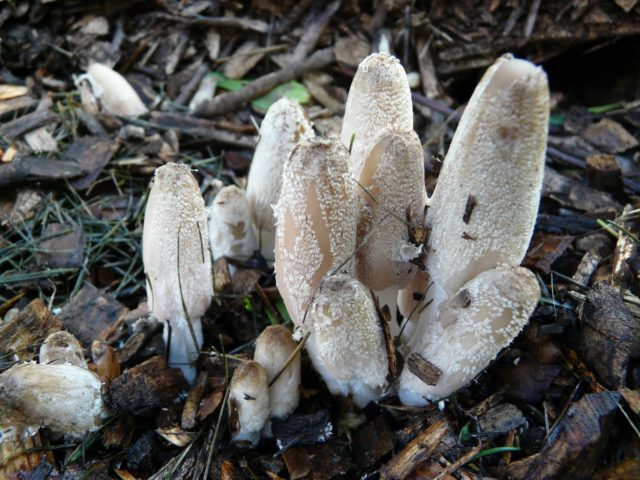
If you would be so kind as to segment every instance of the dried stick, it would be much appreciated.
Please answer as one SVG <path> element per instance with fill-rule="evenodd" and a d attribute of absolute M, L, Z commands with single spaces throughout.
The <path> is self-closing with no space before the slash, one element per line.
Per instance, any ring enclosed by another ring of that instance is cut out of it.
<path fill-rule="evenodd" d="M 211 116 L 222 113 L 234 111 L 240 107 L 245 103 L 268 92 L 278 85 L 299 77 L 309 71 L 322 68 L 334 61 L 334 49 L 331 47 L 316 52 L 307 59 L 297 62 L 292 63 L 280 70 L 266 75 L 255 80 L 248 85 L 237 91 L 224 94 L 202 104 L 194 114 L 198 116 Z"/>

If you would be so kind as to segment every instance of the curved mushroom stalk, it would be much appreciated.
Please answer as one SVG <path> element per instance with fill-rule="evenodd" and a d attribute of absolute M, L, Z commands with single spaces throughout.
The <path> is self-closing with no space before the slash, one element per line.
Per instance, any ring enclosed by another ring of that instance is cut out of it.
<path fill-rule="evenodd" d="M 284 169 L 281 196 L 274 210 L 277 218 L 275 259 L 276 283 L 295 326 L 302 327 L 305 313 L 323 278 L 337 269 L 351 274 L 353 262 L 349 259 L 354 255 L 356 242 L 356 186 L 351 177 L 348 165 L 348 153 L 338 140 L 315 138 L 301 143 L 293 152 Z"/>
<path fill-rule="evenodd" d="M 255 446 L 259 441 L 261 432 L 269 417 L 269 399 L 267 375 L 263 367 L 255 361 L 245 361 L 234 372 L 230 386 L 229 398 L 232 436 L 232 441 Z"/>
<path fill-rule="evenodd" d="M 399 397 L 405 405 L 424 405 L 429 401 L 446 397 L 471 381 L 495 358 L 499 351 L 509 344 L 526 324 L 538 301 L 540 292 L 536 278 L 530 270 L 520 267 L 499 267 L 482 273 L 466 284 L 451 299 L 440 306 L 437 321 L 433 322 L 410 356 L 400 378 Z M 424 365 L 428 366 L 429 375 L 424 374 Z"/>
<path fill-rule="evenodd" d="M 360 173 L 358 191 L 360 202 L 356 272 L 358 280 L 373 290 L 380 299 L 381 304 L 388 304 L 392 313 L 392 334 L 396 336 L 399 331 L 395 317 L 398 290 L 406 285 L 418 271 L 423 252 L 422 244 L 416 245 L 411 237 L 412 227 L 424 227 L 424 211 L 427 199 L 424 181 L 423 150 L 417 134 L 412 131 L 393 131 L 387 133 L 369 152 Z"/>
<path fill-rule="evenodd" d="M 282 325 L 271 325 L 266 328 L 257 339 L 254 354 L 254 361 L 258 362 L 266 371 L 268 382 L 272 382 L 278 374 L 279 376 L 269 388 L 269 408 L 271 417 L 284 418 L 294 411 L 299 401 L 301 366 L 301 360 L 299 351 L 294 357 L 290 364 L 285 368 L 286 362 L 296 349 L 298 345 L 293 339 L 289 330 Z"/>
<path fill-rule="evenodd" d="M 270 261 L 274 260 L 275 222 L 273 207 L 279 199 L 282 182 L 282 174 L 284 165 L 297 143 L 314 136 L 313 128 L 307 119 L 304 111 L 298 102 L 286 98 L 282 98 L 269 107 L 260 127 L 260 138 L 255 150 L 247 180 L 247 197 L 252 210 L 253 219 L 258 230 L 260 243 L 260 251 L 265 258 Z"/>
<path fill-rule="evenodd" d="M 211 257 L 209 251 L 208 231 L 204 203 L 195 179 L 186 165 L 168 164 L 156 170 L 146 207 L 143 232 L 143 261 L 147 278 L 147 295 L 151 312 L 157 319 L 165 324 L 164 338 L 169 348 L 169 364 L 180 368 L 190 384 L 194 381 L 196 372 L 193 364 L 199 356 L 202 340 L 201 318 L 207 310 L 213 295 L 211 265 Z"/>
<path fill-rule="evenodd" d="M 346 104 L 341 135 L 341 141 L 346 147 L 350 147 L 350 160 L 354 175 L 358 178 L 368 152 L 389 130 L 406 131 L 413 131 L 413 114 L 411 94 L 405 71 L 397 58 L 383 53 L 374 53 L 361 62 L 351 84 Z"/>
<path fill-rule="evenodd" d="M 443 165 L 427 216 L 427 223 L 431 228 L 428 270 L 434 281 L 442 287 L 448 295 L 453 295 L 463 284 L 482 272 L 501 264 L 518 265 L 524 256 L 531 238 L 538 208 L 544 167 L 549 111 L 549 94 L 546 75 L 543 70 L 529 62 L 505 55 L 489 68 L 475 90 L 465 110 Z"/>
<path fill-rule="evenodd" d="M 372 301 L 365 289 L 359 282 L 346 275 L 335 275 L 327 278 L 316 295 L 308 314 L 313 325 L 311 334 L 306 344 L 309 355 L 316 369 L 322 376 L 331 392 L 335 394 L 346 395 L 352 394 L 355 405 L 363 407 L 369 402 L 378 400 L 384 391 L 389 371 L 389 365 L 383 329 Z"/>
<path fill-rule="evenodd" d="M 249 204 L 243 190 L 235 186 L 227 186 L 219 191 L 209 209 L 209 237 L 212 257 L 214 261 L 221 257 L 225 257 L 241 261 L 249 260 L 258 247 L 253 226 Z M 231 266 L 229 272 L 233 275 L 235 267 Z"/>

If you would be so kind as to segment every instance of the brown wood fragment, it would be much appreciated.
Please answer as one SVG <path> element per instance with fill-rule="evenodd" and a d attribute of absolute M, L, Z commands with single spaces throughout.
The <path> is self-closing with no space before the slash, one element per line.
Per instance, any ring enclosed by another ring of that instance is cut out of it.
<path fill-rule="evenodd" d="M 14 186 L 17 182 L 34 181 L 50 181 L 68 178 L 74 178 L 86 174 L 87 170 L 81 165 L 74 161 L 53 160 L 41 157 L 27 156 L 19 156 L 10 162 L 0 164 L 0 187 L 9 186 Z"/>
<path fill-rule="evenodd" d="M 564 254 L 573 242 L 573 237 L 567 236 L 562 236 L 550 235 L 542 233 L 536 233 L 531 241 L 531 245 L 523 262 L 523 266 L 546 274 L 550 274 L 553 263 Z"/>
<path fill-rule="evenodd" d="M 42 341 L 50 334 L 61 330 L 62 324 L 60 320 L 52 314 L 40 299 L 36 299 L 23 309 L 11 320 L 0 325 L 0 361 L 10 360 L 9 357 L 1 358 L 12 353 L 21 361 L 30 360 L 37 356 L 37 352 Z"/>
<path fill-rule="evenodd" d="M 400 480 L 404 478 L 421 463 L 428 459 L 437 449 L 449 430 L 449 426 L 446 419 L 440 419 L 431 425 L 426 430 L 422 432 L 413 440 L 389 462 L 380 470 L 381 479 Z"/>
<path fill-rule="evenodd" d="M 602 383 L 610 388 L 618 388 L 624 384 L 630 359 L 637 356 L 640 352 L 640 320 L 630 313 L 623 300 L 613 287 L 605 283 L 599 283 L 588 292 L 582 320 L 582 327 L 579 332 L 579 352 L 597 373 Z"/>
<path fill-rule="evenodd" d="M 121 363 L 124 364 L 130 361 L 143 347 L 151 338 L 162 332 L 163 324 L 156 321 L 140 323 L 139 322 L 137 331 L 127 339 L 126 343 L 118 353 L 119 358 Z"/>
<path fill-rule="evenodd" d="M 12 121 L 4 123 L 0 128 L 0 135 L 8 138 L 13 139 L 25 133 L 46 125 L 50 125 L 60 121 L 60 117 L 49 110 L 44 109 L 42 110 L 37 110 L 32 113 L 24 115 Z"/>
<path fill-rule="evenodd" d="M 618 202 L 609 194 L 589 187 L 581 184 L 577 181 L 569 178 L 562 174 L 547 166 L 545 169 L 543 182 L 542 195 L 550 198 L 565 206 L 590 213 L 592 214 L 596 212 L 601 213 L 607 212 L 616 214 L 622 211 L 622 205 Z"/>
<path fill-rule="evenodd" d="M 614 155 L 608 154 L 593 154 L 586 157 L 586 172 L 589 183 L 592 187 L 603 190 L 613 192 L 621 191 L 623 187 L 622 176 L 621 170 L 616 161 Z"/>
<path fill-rule="evenodd" d="M 213 263 L 213 278 L 214 290 L 216 294 L 227 293 L 231 290 L 231 279 L 228 262 L 225 257 L 221 257 Z"/>
<path fill-rule="evenodd" d="M 236 271 L 231 281 L 231 292 L 237 295 L 247 295 L 253 292 L 263 273 L 253 269 L 241 268 Z"/>
<path fill-rule="evenodd" d="M 407 359 L 407 365 L 410 371 L 426 384 L 429 385 L 436 385 L 443 373 L 441 369 L 434 365 L 417 352 L 413 352 Z"/>
<path fill-rule="evenodd" d="M 540 453 L 532 461 L 523 478 L 541 480 L 560 478 L 588 478 L 592 473 L 595 466 L 600 463 L 599 454 L 616 432 L 612 425 L 618 408 L 619 394 L 614 392 L 604 392 L 596 394 L 588 394 L 571 406 L 556 428 L 550 434 L 546 445 Z"/>
<path fill-rule="evenodd" d="M 165 360 L 161 356 L 156 356 L 126 371 L 113 381 L 105 397 L 111 409 L 116 411 L 138 415 L 146 413 L 157 408 L 169 405 L 181 391 L 187 387 L 187 383 L 179 369 L 169 368 Z"/>
<path fill-rule="evenodd" d="M 631 480 L 640 478 L 640 459 L 636 458 L 628 458 L 617 463 L 596 474 L 593 478 L 593 480 L 620 480 L 627 479 Z"/>
<path fill-rule="evenodd" d="M 372 291 L 370 291 L 374 304 L 378 318 L 379 323 L 383 333 L 388 363 L 388 370 L 387 379 L 391 381 L 396 378 L 398 371 L 398 360 L 396 352 L 394 339 L 391 333 L 391 327 L 390 322 L 393 321 L 390 310 L 388 305 L 380 306 L 379 299 Z"/>
<path fill-rule="evenodd" d="M 311 472 L 311 461 L 305 447 L 295 447 L 288 450 L 283 453 L 283 458 L 291 480 L 295 480 L 303 478 Z"/>
<path fill-rule="evenodd" d="M 295 63 L 304 60 L 316 47 L 319 40 L 329 23 L 331 19 L 337 11 L 343 0 L 335 0 L 329 3 L 323 11 L 313 16 L 305 27 L 305 30 L 291 56 L 289 63 Z"/>
<path fill-rule="evenodd" d="M 607 153 L 614 154 L 623 152 L 638 145 L 638 141 L 621 125 L 617 122 L 609 118 L 605 118 L 591 125 L 582 133 L 583 138 Z"/>
<path fill-rule="evenodd" d="M 354 432 L 352 446 L 354 460 L 359 468 L 366 468 L 376 463 L 385 455 L 392 451 L 394 447 L 392 433 L 386 418 L 380 415 L 373 421 L 367 423 Z"/>
<path fill-rule="evenodd" d="M 64 156 L 64 158 L 70 161 L 76 161 L 87 173 L 81 177 L 72 181 L 71 184 L 76 190 L 84 190 L 91 186 L 104 168 L 109 162 L 117 149 L 118 144 L 109 138 L 91 137 L 84 137 L 78 139 L 69 147 Z"/>
<path fill-rule="evenodd" d="M 597 269 L 602 259 L 602 258 L 597 249 L 593 249 L 588 251 L 582 258 L 572 278 L 576 282 L 581 285 L 588 286 L 591 278 Z"/>
<path fill-rule="evenodd" d="M 463 221 L 465 224 L 469 224 L 470 219 L 474 209 L 476 205 L 476 199 L 473 195 L 469 194 L 467 198 L 467 200 L 463 216 Z"/>
<path fill-rule="evenodd" d="M 121 372 L 120 363 L 115 352 L 114 348 L 98 340 L 94 340 L 91 345 L 91 357 L 96 369 L 96 373 L 107 380 L 112 380 L 118 377 Z"/>
<path fill-rule="evenodd" d="M 198 409 L 201 400 L 204 394 L 208 378 L 206 372 L 201 372 L 196 379 L 193 385 L 190 389 L 186 400 L 185 401 L 182 413 L 181 422 L 181 427 L 186 430 L 191 430 L 196 426 Z"/>
<path fill-rule="evenodd" d="M 478 238 L 472 235 L 467 232 L 463 232 L 462 234 L 462 238 L 466 240 L 469 240 L 474 241 Z"/>
<path fill-rule="evenodd" d="M 201 421 L 205 419 L 215 411 L 221 403 L 223 399 L 224 395 L 224 391 L 220 390 L 216 390 L 208 395 L 201 401 L 197 414 L 197 420 Z"/>
<path fill-rule="evenodd" d="M 611 269 L 611 282 L 612 286 L 620 291 L 626 290 L 635 277 L 628 262 L 638 256 L 638 247 L 634 239 L 620 230 L 614 251 Z M 620 218 L 616 219 L 618 224 L 628 232 L 634 234 L 638 232 L 637 225 L 633 222 L 624 220 L 626 214 L 633 210 L 632 205 L 626 205 Z"/>
<path fill-rule="evenodd" d="M 526 423 L 526 419 L 520 410 L 514 405 L 510 403 L 504 403 L 490 409 L 478 418 L 478 429 L 477 436 L 483 438 L 492 438 L 496 436 L 505 434 L 510 431 L 521 426 Z"/>
<path fill-rule="evenodd" d="M 525 356 L 520 359 L 517 365 L 507 366 L 500 370 L 499 376 L 501 388 L 504 388 L 505 396 L 511 399 L 518 401 L 534 403 L 540 401 L 561 371 L 561 367 L 555 364 L 547 365 L 542 364 L 529 356 Z"/>
<path fill-rule="evenodd" d="M 52 223 L 48 224 L 43 235 L 42 240 L 39 245 L 39 250 L 36 256 L 36 263 L 39 265 L 45 265 L 51 268 L 79 268 L 83 265 L 84 257 L 84 242 L 85 244 L 84 230 L 78 225 L 71 222 L 64 223 Z"/>
<path fill-rule="evenodd" d="M 38 102 L 35 98 L 25 96 L 19 97 L 8 100 L 0 101 L 0 119 L 5 115 L 15 112 L 19 110 L 24 110 L 36 106 Z"/>
<path fill-rule="evenodd" d="M 636 415 L 640 415 L 640 390 L 633 390 L 623 387 L 618 390 L 619 391 L 631 409 Z"/>
<path fill-rule="evenodd" d="M 288 65 L 279 71 L 268 74 L 255 80 L 248 85 L 235 92 L 227 93 L 218 96 L 212 100 L 203 103 L 195 113 L 200 116 L 212 116 L 217 114 L 233 112 L 239 108 L 244 104 L 255 98 L 265 94 L 278 85 L 299 77 L 309 71 L 320 69 L 326 66 L 334 61 L 334 49 L 332 47 L 317 51 L 309 57 L 299 62 L 295 62 Z"/>

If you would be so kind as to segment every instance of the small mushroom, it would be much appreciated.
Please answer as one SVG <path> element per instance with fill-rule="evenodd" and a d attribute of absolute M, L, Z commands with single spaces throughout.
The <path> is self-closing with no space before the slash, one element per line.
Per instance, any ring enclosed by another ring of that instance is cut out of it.
<path fill-rule="evenodd" d="M 413 114 L 411 94 L 405 70 L 396 57 L 383 53 L 374 53 L 361 62 L 352 81 L 346 104 L 340 140 L 349 148 L 352 169 L 357 179 L 369 151 L 389 130 L 404 131 L 413 131 Z"/>
<path fill-rule="evenodd" d="M 346 396 L 351 394 L 356 405 L 363 407 L 369 402 L 378 400 L 386 388 L 389 365 L 383 329 L 372 300 L 363 286 L 356 280 L 346 274 L 327 277 L 316 295 L 308 313 L 312 326 L 312 332 L 307 341 L 306 346 L 315 369 L 320 373 L 332 393 Z"/>
<path fill-rule="evenodd" d="M 262 255 L 268 260 L 274 260 L 274 250 L 275 220 L 273 212 L 273 207 L 279 199 L 282 181 L 282 174 L 284 165 L 297 143 L 314 136 L 313 128 L 307 119 L 304 111 L 298 102 L 283 97 L 269 107 L 260 127 L 260 138 L 255 150 L 247 181 L 247 197 L 251 206 L 254 221 L 259 233 L 260 247 Z"/>
<path fill-rule="evenodd" d="M 258 247 L 253 226 L 249 204 L 243 190 L 235 186 L 226 186 L 219 191 L 209 209 L 209 235 L 212 257 L 214 261 L 221 257 L 225 257 L 241 261 L 247 261 L 254 253 Z"/>
<path fill-rule="evenodd" d="M 254 354 L 254 361 L 258 362 L 266 371 L 267 379 L 270 384 L 279 373 L 278 379 L 269 387 L 270 417 L 284 418 L 294 411 L 298 405 L 299 399 L 301 360 L 298 352 L 289 365 L 283 370 L 289 357 L 293 354 L 297 346 L 288 329 L 282 325 L 270 325 L 261 333 L 256 342 Z"/>
<path fill-rule="evenodd" d="M 77 339 L 71 333 L 64 331 L 58 331 L 49 335 L 41 346 L 39 352 L 39 364 L 71 364 L 86 368 L 87 363 L 84 357 L 83 350 Z"/>
<path fill-rule="evenodd" d="M 351 259 L 355 253 L 357 212 L 355 183 L 349 172 L 347 151 L 338 140 L 315 138 L 301 143 L 293 152 L 284 169 L 280 199 L 274 209 L 277 219 L 275 261 L 276 283 L 295 326 L 303 326 L 305 313 L 323 278 L 336 270 L 351 273 L 353 269 Z"/>
<path fill-rule="evenodd" d="M 399 396 L 403 404 L 419 406 L 446 397 L 471 381 L 511 342 L 526 324 L 538 301 L 540 294 L 538 283 L 534 274 L 526 268 L 503 266 L 482 273 L 463 286 L 452 298 L 441 304 L 437 311 L 437 320 L 429 322 L 429 328 L 425 330 L 419 344 L 414 347 L 400 378 Z M 439 372 L 439 376 L 428 383 L 411 367 L 411 356 L 416 354 L 426 360 Z"/>
<path fill-rule="evenodd" d="M 86 78 L 91 85 L 94 96 L 99 99 L 104 110 L 111 114 L 124 116 L 137 117 L 146 114 L 148 111 L 136 92 L 126 79 L 121 75 L 108 66 L 98 63 L 93 63 L 89 67 L 86 75 L 79 78 L 82 79 Z"/>
<path fill-rule="evenodd" d="M 208 230 L 203 199 L 194 176 L 186 165 L 168 164 L 156 169 L 145 212 L 143 235 L 143 261 L 147 278 L 147 295 L 150 309 L 153 316 L 164 323 L 164 338 L 169 350 L 169 364 L 180 368 L 190 384 L 194 381 L 196 372 L 193 365 L 199 355 L 203 340 L 201 320 L 213 297 L 211 259 L 209 251 Z"/>
<path fill-rule="evenodd" d="M 256 361 L 245 361 L 234 372 L 230 386 L 229 398 L 231 418 L 232 441 L 240 443 L 244 443 L 254 446 L 259 442 L 261 432 L 269 417 L 269 398 L 267 374 L 263 367 Z"/>

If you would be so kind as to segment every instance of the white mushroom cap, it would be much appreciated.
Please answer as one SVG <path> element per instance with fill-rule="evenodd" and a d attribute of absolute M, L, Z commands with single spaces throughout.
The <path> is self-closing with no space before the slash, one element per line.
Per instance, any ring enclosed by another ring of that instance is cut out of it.
<path fill-rule="evenodd" d="M 64 331 L 58 331 L 49 335 L 41 346 L 39 352 L 39 364 L 70 364 L 87 368 L 87 363 L 84 357 L 83 349 L 76 338 L 71 333 Z"/>
<path fill-rule="evenodd" d="M 419 267 L 409 262 L 422 253 L 422 249 L 410 242 L 407 221 L 422 226 L 424 222 L 424 211 L 427 198 L 424 181 L 423 150 L 417 134 L 412 131 L 392 131 L 385 134 L 370 151 L 360 173 L 358 190 L 361 206 L 358 227 L 358 241 L 356 271 L 357 279 L 367 287 L 379 292 L 390 287 L 404 287 L 411 279 Z"/>
<path fill-rule="evenodd" d="M 0 374 L 0 403 L 6 403 L 19 410 L 34 425 L 47 427 L 70 438 L 81 439 L 85 433 L 97 430 L 102 421 L 108 414 L 102 399 L 101 392 L 102 384 L 98 376 L 86 368 L 70 364 L 53 365 L 29 363 L 16 366 Z"/>
<path fill-rule="evenodd" d="M 252 445 L 256 445 L 259 441 L 261 432 L 269 417 L 269 399 L 267 375 L 263 367 L 255 361 L 248 361 L 242 363 L 234 372 L 230 386 L 229 398 L 232 423 L 232 441 L 237 442 L 247 442 Z"/>
<path fill-rule="evenodd" d="M 109 67 L 99 63 L 92 63 L 88 69 L 88 73 L 87 77 L 91 84 L 95 96 L 99 98 L 104 109 L 108 112 L 115 115 L 128 116 L 136 117 L 148 113 L 147 109 L 134 89 L 124 77 Z"/>
<path fill-rule="evenodd" d="M 295 351 L 297 344 L 292 338 L 290 331 L 282 325 L 271 325 L 266 328 L 257 339 L 254 354 L 254 361 L 258 362 L 266 371 L 269 384 L 283 368 L 291 354 Z M 298 405 L 299 399 L 301 364 L 300 355 L 298 352 L 293 360 L 269 388 L 270 417 L 283 418 L 293 412 Z"/>
<path fill-rule="evenodd" d="M 188 381 L 192 382 L 195 378 L 195 371 L 190 365 L 197 359 L 202 342 L 201 318 L 207 310 L 213 295 L 211 260 L 209 251 L 208 230 L 203 200 L 196 181 L 187 165 L 168 164 L 156 170 L 146 207 L 143 232 L 143 259 L 147 281 L 147 294 L 150 310 L 157 319 L 165 323 L 164 342 L 168 342 L 169 324 L 171 332 L 169 364 L 180 367 Z M 195 344 L 183 307 L 183 300 L 196 338 Z"/>
<path fill-rule="evenodd" d="M 219 191 L 209 209 L 209 235 L 212 257 L 214 261 L 222 257 L 226 257 L 243 261 L 247 261 L 258 248 L 252 221 L 250 207 L 244 192 L 236 186 L 227 186 Z"/>
<path fill-rule="evenodd" d="M 413 130 L 413 115 L 411 94 L 405 71 L 397 58 L 383 53 L 374 53 L 361 62 L 351 84 L 346 105 L 341 135 L 341 140 L 346 147 L 351 146 L 351 163 L 354 174 L 358 177 L 364 161 L 368 152 L 388 130 L 409 131 Z"/>
<path fill-rule="evenodd" d="M 412 373 L 408 367 L 411 355 L 400 377 L 399 397 L 405 405 L 425 405 L 428 400 L 435 400 L 446 397 L 467 384 L 483 370 L 496 356 L 499 352 L 511 342 L 526 324 L 538 301 L 540 294 L 538 283 L 532 272 L 522 267 L 503 266 L 482 273 L 463 286 L 452 299 L 440 304 L 437 321 L 430 321 L 429 328 L 424 331 L 421 341 L 413 350 L 412 354 L 418 354 L 425 360 L 440 370 L 441 374 L 434 385 L 429 385 Z M 428 309 L 427 314 L 433 313 Z"/>
<path fill-rule="evenodd" d="M 274 258 L 274 242 L 275 222 L 273 207 L 278 201 L 281 189 L 283 169 L 285 162 L 298 142 L 314 136 L 313 129 L 303 109 L 298 102 L 283 97 L 269 107 L 260 128 L 260 138 L 255 150 L 247 181 L 247 197 L 252 209 L 254 221 L 260 233 L 261 254 L 270 261 Z"/>
<path fill-rule="evenodd" d="M 356 240 L 356 186 L 349 172 L 347 151 L 340 142 L 329 139 L 314 138 L 301 143 L 294 151 L 284 169 L 281 196 L 274 209 L 277 219 L 275 262 L 276 282 L 292 320 L 298 326 L 302 325 L 305 312 L 324 277 L 342 265 L 342 271 L 352 272 L 352 262 L 347 260 L 354 255 Z"/>
<path fill-rule="evenodd" d="M 335 394 L 346 395 L 352 394 L 355 405 L 362 407 L 371 401 L 377 401 L 385 390 L 389 366 L 383 329 L 372 301 L 364 287 L 356 280 L 346 275 L 334 275 L 326 278 L 321 288 L 316 295 L 308 314 L 313 325 L 312 333 L 305 344 L 315 368 L 322 376 L 331 392 Z"/>
<path fill-rule="evenodd" d="M 523 258 L 532 235 L 538 207 L 544 167 L 549 111 L 549 94 L 546 75 L 543 70 L 529 62 L 505 55 L 489 68 L 476 88 L 465 110 L 443 165 L 427 216 L 427 221 L 431 229 L 428 270 L 434 281 L 442 287 L 448 295 L 453 295 L 463 284 L 482 272 L 501 264 L 518 265 Z"/>

